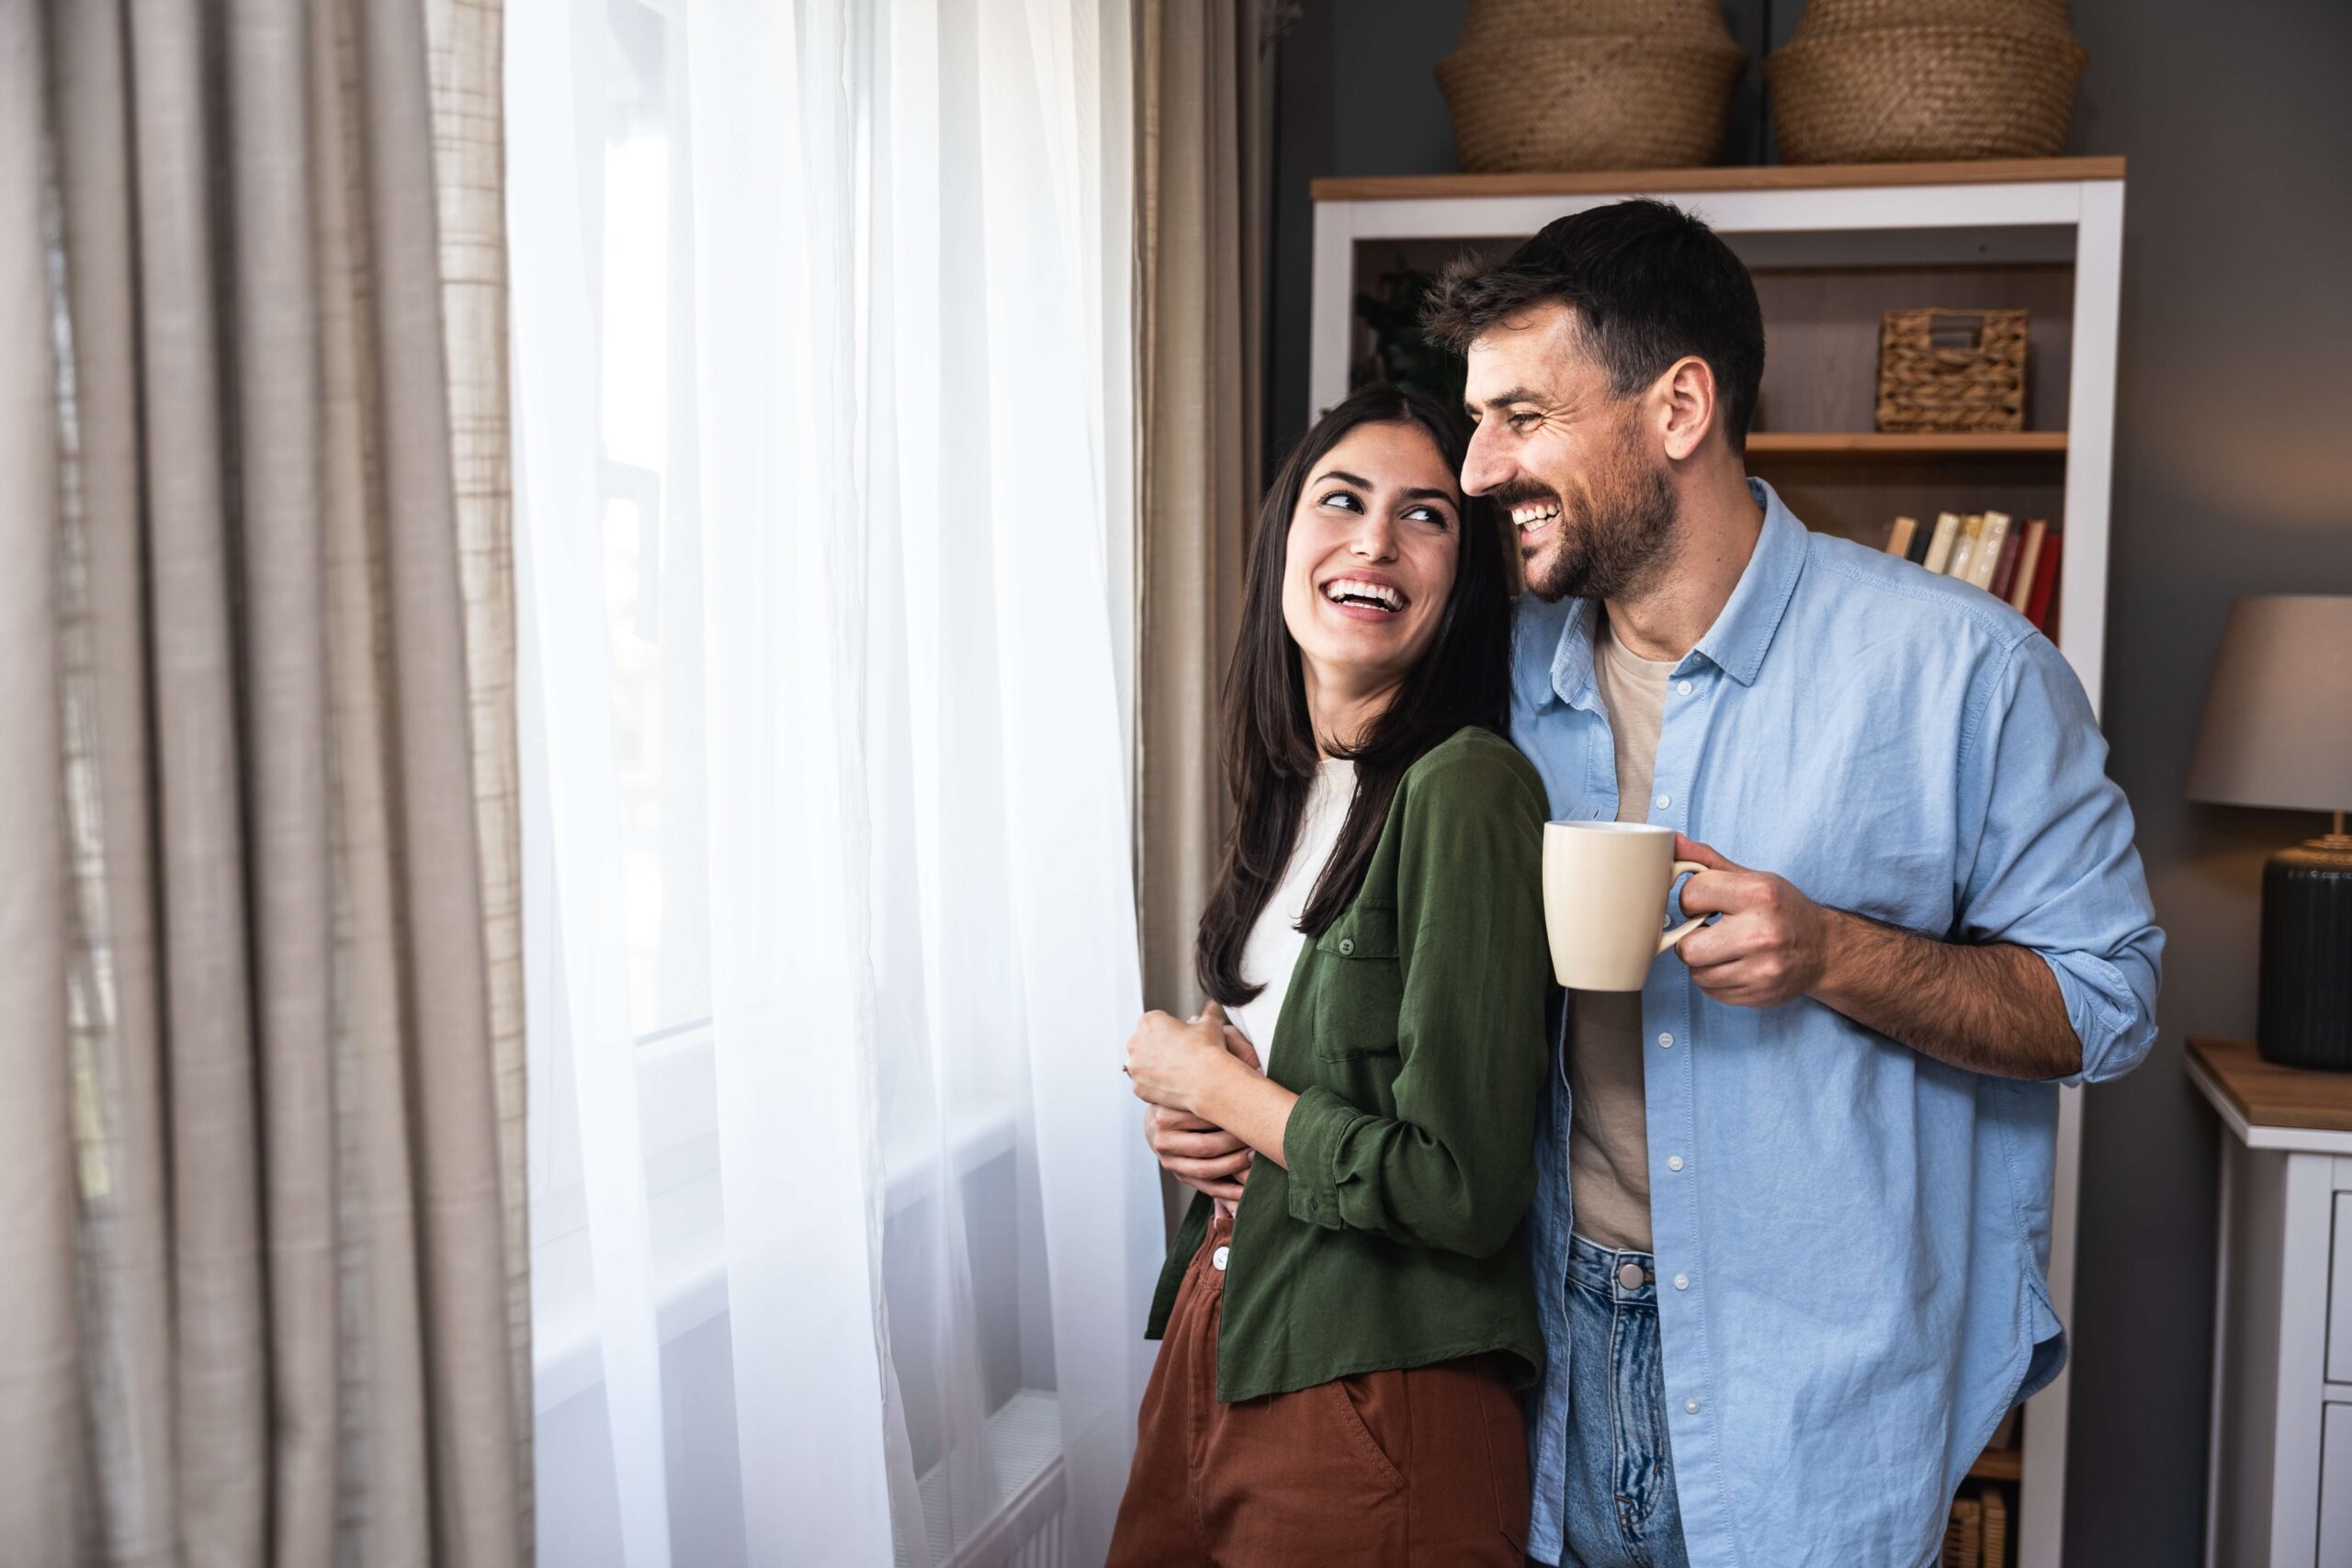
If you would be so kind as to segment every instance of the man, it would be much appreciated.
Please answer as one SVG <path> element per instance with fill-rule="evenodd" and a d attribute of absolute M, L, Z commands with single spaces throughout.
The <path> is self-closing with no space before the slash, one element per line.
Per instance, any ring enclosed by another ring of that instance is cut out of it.
<path fill-rule="evenodd" d="M 2051 643 L 1989 594 L 1804 526 L 1743 462 L 1765 354 L 1760 311 L 1745 267 L 1705 225 L 1666 204 L 1632 200 L 1555 221 L 1497 268 L 1456 267 L 1430 302 L 1430 334 L 1464 353 L 1474 437 L 1462 479 L 1509 511 L 1531 589 L 1515 625 L 1513 737 L 1545 777 L 1555 818 L 1669 824 L 1707 867 L 1682 886 L 1680 911 L 1721 917 L 1653 965 L 1639 995 L 1570 995 L 1530 1231 L 1552 1360 L 1531 1422 L 1536 1494 L 1529 1551 L 1545 1563 L 1911 1568 L 1936 1559 L 1950 1496 L 2004 1414 L 2055 1375 L 2066 1351 L 2045 1287 L 2058 1085 L 2120 1076 L 2150 1048 L 2160 948 L 2124 798 L 2102 773 L 2105 748 L 2076 678 Z"/>

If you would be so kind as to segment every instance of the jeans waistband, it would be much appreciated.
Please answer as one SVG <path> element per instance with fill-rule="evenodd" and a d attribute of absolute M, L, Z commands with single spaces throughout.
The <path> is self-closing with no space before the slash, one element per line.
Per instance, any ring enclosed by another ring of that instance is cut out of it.
<path fill-rule="evenodd" d="M 1621 1303 L 1654 1304 L 1657 1292 L 1655 1258 L 1651 1253 L 1602 1247 L 1579 1234 L 1570 1233 L 1566 1266 L 1568 1281 L 1593 1291 Z M 1638 1274 L 1628 1274 L 1629 1265 Z"/>

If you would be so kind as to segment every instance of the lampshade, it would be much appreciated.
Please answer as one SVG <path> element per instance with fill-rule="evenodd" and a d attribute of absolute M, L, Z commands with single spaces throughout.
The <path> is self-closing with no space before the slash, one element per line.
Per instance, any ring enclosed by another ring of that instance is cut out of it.
<path fill-rule="evenodd" d="M 2191 798 L 2220 804 L 2330 811 L 2352 810 L 2352 596 L 2284 595 L 2239 598 L 2233 602 L 2204 710 L 2187 791 Z"/>

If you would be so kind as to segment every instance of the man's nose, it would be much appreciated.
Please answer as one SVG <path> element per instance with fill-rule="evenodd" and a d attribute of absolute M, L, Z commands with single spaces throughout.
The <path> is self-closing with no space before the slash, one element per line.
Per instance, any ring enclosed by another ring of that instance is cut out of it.
<path fill-rule="evenodd" d="M 1496 442 L 1490 438 L 1487 425 L 1481 423 L 1474 433 L 1466 452 L 1461 478 L 1465 495 L 1483 495 L 1496 489 L 1510 476 L 1510 465 L 1496 449 Z"/>

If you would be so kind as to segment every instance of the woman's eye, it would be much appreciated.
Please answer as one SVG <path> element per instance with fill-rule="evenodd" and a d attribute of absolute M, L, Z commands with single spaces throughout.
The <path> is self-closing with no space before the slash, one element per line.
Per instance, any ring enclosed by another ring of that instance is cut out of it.
<path fill-rule="evenodd" d="M 1405 515 L 1409 519 L 1429 523 L 1442 528 L 1450 526 L 1451 521 L 1449 515 L 1442 510 L 1429 506 L 1418 506 L 1409 510 Z"/>
<path fill-rule="evenodd" d="M 1351 492 L 1342 491 L 1333 492 L 1323 499 L 1321 504 L 1328 506 L 1338 506 L 1350 510 L 1362 511 L 1362 502 Z"/>

